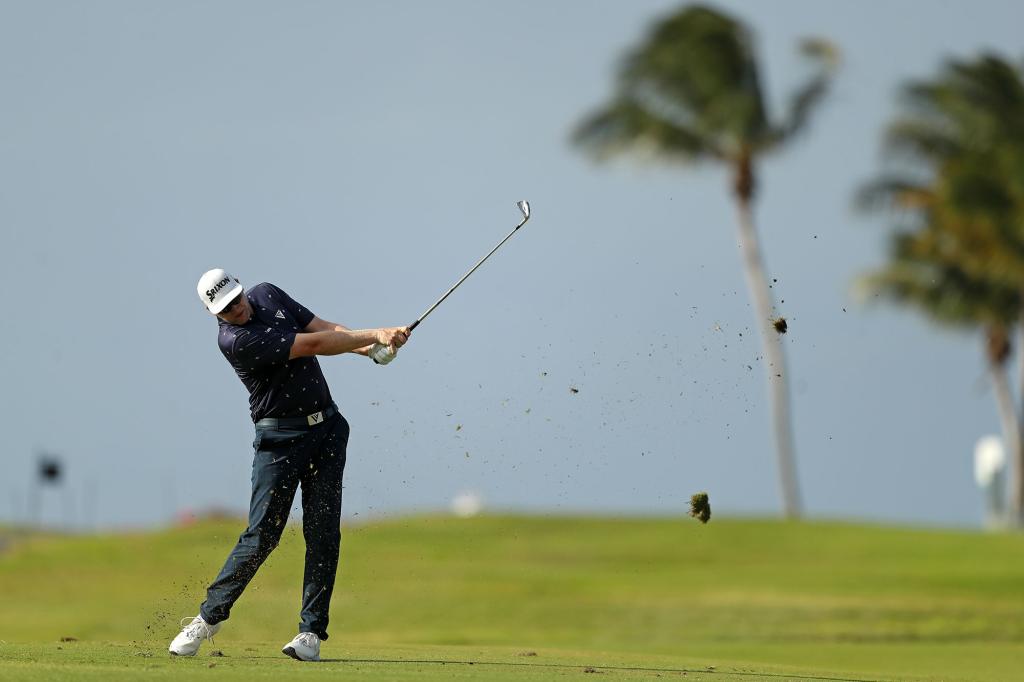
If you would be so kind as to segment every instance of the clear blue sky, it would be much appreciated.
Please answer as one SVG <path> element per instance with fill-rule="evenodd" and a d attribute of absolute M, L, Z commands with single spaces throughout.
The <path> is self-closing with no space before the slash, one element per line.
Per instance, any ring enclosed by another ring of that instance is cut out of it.
<path fill-rule="evenodd" d="M 337 401 L 353 426 L 345 488 L 345 517 L 441 508 L 460 490 L 477 489 L 492 507 L 558 512 L 683 513 L 691 492 L 709 490 L 716 513 L 777 514 L 779 504 L 760 350 L 739 262 L 733 212 L 721 170 L 650 167 L 627 161 L 596 167 L 566 143 L 572 123 L 607 97 L 616 60 L 673 1 L 537 2 L 166 2 L 0 2 L 0 227 L 0 284 L 7 293 L 0 367 L 4 423 L 1 521 L 23 516 L 37 449 L 58 452 L 68 462 L 68 509 L 78 522 L 117 526 L 162 523 L 178 508 L 246 507 L 253 435 L 244 389 L 216 348 L 216 324 L 202 309 L 193 287 L 202 271 L 220 265 L 250 284 L 271 280 L 325 318 L 356 327 L 407 324 L 516 223 L 515 200 L 528 198 L 536 212 L 531 223 L 424 324 L 396 362 L 384 369 L 353 355 L 321 361 Z M 787 318 L 800 476 L 810 514 L 919 523 L 978 524 L 981 504 L 970 475 L 973 443 L 999 427 L 977 337 L 938 330 L 910 312 L 853 304 L 851 280 L 884 257 L 885 220 L 853 214 L 850 195 L 879 168 L 879 136 L 901 81 L 934 74 L 942 59 L 991 48 L 1019 60 L 1023 11 L 1017 2 L 720 2 L 756 29 L 770 97 L 779 103 L 802 76 L 795 42 L 806 34 L 827 37 L 841 48 L 845 61 L 834 91 L 803 139 L 764 165 L 757 214 L 781 311 Z M 61 519 L 58 495 L 43 499 L 47 519 Z"/>

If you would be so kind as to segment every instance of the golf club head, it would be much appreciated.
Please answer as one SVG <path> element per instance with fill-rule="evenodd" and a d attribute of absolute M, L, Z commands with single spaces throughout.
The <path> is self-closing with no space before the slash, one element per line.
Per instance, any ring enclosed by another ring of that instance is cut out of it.
<path fill-rule="evenodd" d="M 517 206 L 521 212 L 523 216 L 523 220 L 521 224 L 523 224 L 529 219 L 530 215 L 530 207 L 528 201 L 522 200 L 517 202 Z"/>

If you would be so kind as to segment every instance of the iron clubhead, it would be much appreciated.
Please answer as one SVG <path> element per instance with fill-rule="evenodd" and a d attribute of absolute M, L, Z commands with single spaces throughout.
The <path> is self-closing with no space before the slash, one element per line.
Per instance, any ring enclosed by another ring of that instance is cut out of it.
<path fill-rule="evenodd" d="M 523 216 L 523 224 L 529 219 L 530 215 L 530 209 L 529 202 L 525 200 L 517 201 L 517 206 L 521 212 Z"/>

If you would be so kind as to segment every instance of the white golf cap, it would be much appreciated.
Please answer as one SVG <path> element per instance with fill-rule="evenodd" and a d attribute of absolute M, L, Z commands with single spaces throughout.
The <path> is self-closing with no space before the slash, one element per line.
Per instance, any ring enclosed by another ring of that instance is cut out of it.
<path fill-rule="evenodd" d="M 204 273 L 200 278 L 197 285 L 197 292 L 200 298 L 209 310 L 215 314 L 220 313 L 231 300 L 244 289 L 238 280 L 222 269 L 216 268 Z"/>

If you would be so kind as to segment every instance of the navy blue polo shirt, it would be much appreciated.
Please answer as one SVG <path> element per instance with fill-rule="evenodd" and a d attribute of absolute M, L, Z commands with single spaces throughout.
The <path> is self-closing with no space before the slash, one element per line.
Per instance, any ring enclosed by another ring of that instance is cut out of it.
<path fill-rule="evenodd" d="M 305 416 L 329 407 L 333 402 L 316 356 L 288 359 L 296 335 L 314 319 L 314 315 L 273 284 L 260 283 L 245 292 L 254 314 L 243 326 L 219 320 L 218 346 L 249 392 L 250 411 L 254 422 L 267 417 L 281 418 Z"/>

